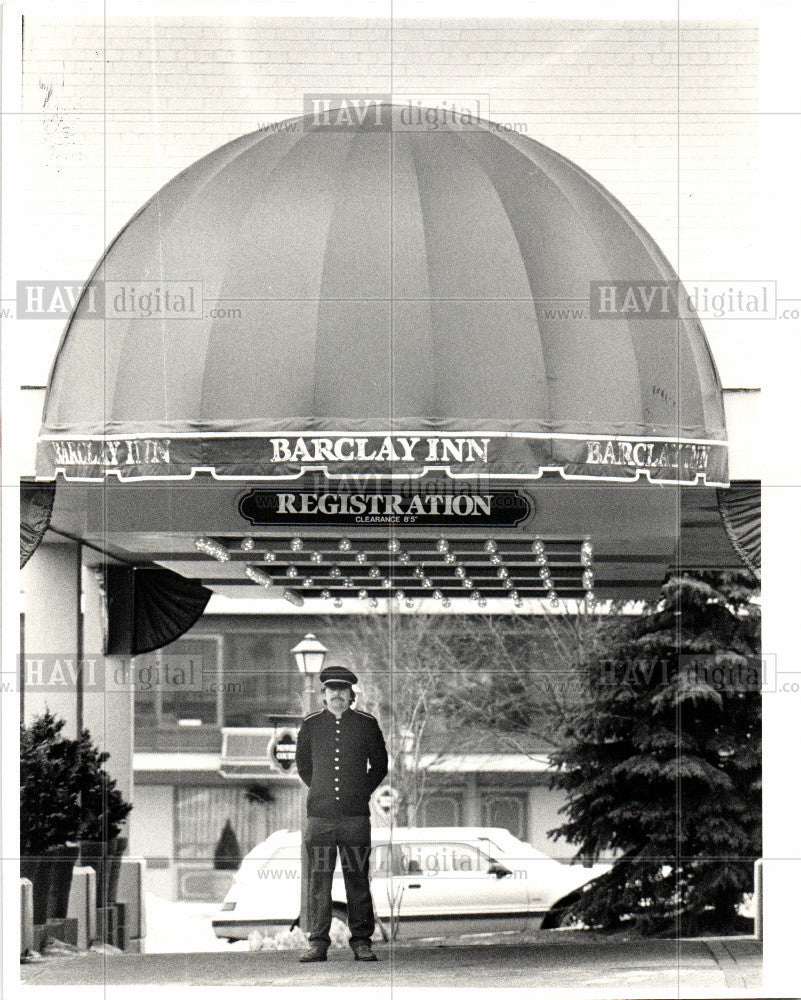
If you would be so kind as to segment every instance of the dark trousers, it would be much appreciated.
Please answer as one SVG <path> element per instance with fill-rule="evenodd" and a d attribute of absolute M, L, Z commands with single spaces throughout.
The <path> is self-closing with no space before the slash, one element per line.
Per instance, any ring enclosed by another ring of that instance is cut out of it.
<path fill-rule="evenodd" d="M 332 885 L 338 851 L 341 861 L 346 893 L 351 948 L 360 940 L 368 942 L 376 928 L 370 888 L 369 863 L 371 848 L 371 832 L 369 816 L 344 816 L 337 819 L 307 817 L 304 840 L 309 876 L 309 939 L 311 944 L 330 945 L 330 928 L 332 917 Z"/>

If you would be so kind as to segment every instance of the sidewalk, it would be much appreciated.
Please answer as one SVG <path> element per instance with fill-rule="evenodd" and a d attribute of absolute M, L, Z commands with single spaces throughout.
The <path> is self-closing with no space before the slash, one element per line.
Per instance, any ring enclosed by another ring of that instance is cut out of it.
<path fill-rule="evenodd" d="M 660 997 L 678 996 L 695 989 L 757 990 L 761 987 L 762 963 L 761 944 L 749 937 L 667 940 L 587 940 L 559 935 L 554 940 L 483 944 L 458 942 L 436 945 L 375 946 L 381 963 L 355 963 L 349 951 L 331 950 L 327 963 L 299 965 L 297 952 L 287 951 L 174 954 L 104 954 L 96 951 L 71 957 L 50 957 L 21 967 L 21 982 L 33 985 L 78 985 L 161 984 L 247 986 L 370 986 L 376 991 L 405 987 L 497 987 L 621 989 L 661 989 Z"/>

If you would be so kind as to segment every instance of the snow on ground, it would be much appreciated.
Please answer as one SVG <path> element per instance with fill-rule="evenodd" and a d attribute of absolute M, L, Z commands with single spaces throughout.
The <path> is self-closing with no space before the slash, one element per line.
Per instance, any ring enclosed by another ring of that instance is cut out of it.
<path fill-rule="evenodd" d="M 212 918 L 219 910 L 220 902 L 173 902 L 148 892 L 146 896 L 146 933 L 143 951 L 149 953 L 180 952 L 217 952 L 250 950 L 247 940 L 231 944 L 216 936 L 211 925 Z"/>

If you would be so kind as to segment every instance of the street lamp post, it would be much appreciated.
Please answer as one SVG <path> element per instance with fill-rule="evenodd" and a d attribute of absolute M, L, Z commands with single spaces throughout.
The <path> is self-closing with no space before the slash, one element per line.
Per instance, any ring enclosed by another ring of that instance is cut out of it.
<path fill-rule="evenodd" d="M 303 715 L 310 714 L 312 706 L 312 679 L 321 669 L 328 650 L 312 633 L 308 633 L 291 651 L 295 657 L 298 668 L 304 676 Z M 299 922 L 302 932 L 309 933 L 309 870 L 307 853 L 301 846 L 301 897 Z"/>

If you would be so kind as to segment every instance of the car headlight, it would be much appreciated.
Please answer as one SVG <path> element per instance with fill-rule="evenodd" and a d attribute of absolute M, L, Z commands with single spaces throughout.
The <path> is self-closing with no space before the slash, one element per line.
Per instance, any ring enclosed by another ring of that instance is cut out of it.
<path fill-rule="evenodd" d="M 235 909 L 236 902 L 232 901 L 227 901 L 222 904 L 221 911 L 230 911 Z"/>

